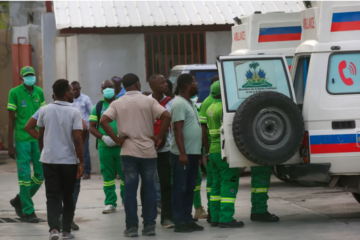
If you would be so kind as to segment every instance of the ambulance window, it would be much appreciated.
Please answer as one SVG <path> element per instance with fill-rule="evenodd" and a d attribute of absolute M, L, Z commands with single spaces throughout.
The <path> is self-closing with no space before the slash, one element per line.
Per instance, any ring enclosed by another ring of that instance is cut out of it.
<path fill-rule="evenodd" d="M 177 70 L 172 70 L 170 72 L 169 79 L 173 84 L 177 84 L 176 83 L 178 77 L 181 73 L 181 71 Z"/>
<path fill-rule="evenodd" d="M 357 75 L 357 68 L 360 67 L 360 53 L 338 53 L 330 55 L 328 70 L 327 87 L 327 91 L 331 94 L 349 94 L 360 93 L 360 73 Z"/>
<path fill-rule="evenodd" d="M 250 59 L 226 60 L 222 61 L 222 69 L 224 74 L 224 78 L 227 107 L 228 111 L 236 111 L 240 104 L 248 97 L 255 93 L 262 91 L 275 91 L 283 94 L 291 98 L 292 98 L 290 90 L 289 83 L 285 69 L 285 64 L 280 58 L 274 59 L 263 59 Z"/>
<path fill-rule="evenodd" d="M 293 59 L 293 57 L 286 57 L 287 65 L 289 69 L 289 72 L 291 70 Z"/>
<path fill-rule="evenodd" d="M 310 60 L 310 56 L 300 56 L 298 60 L 297 66 L 294 83 L 294 88 L 296 99 L 296 101 L 301 111 L 302 111 L 303 101 L 304 101 L 304 97 L 306 86 L 308 71 Z"/>
<path fill-rule="evenodd" d="M 194 76 L 197 82 L 198 86 L 198 99 L 197 103 L 201 103 L 209 96 L 210 92 L 210 80 L 214 75 L 218 75 L 218 71 L 216 70 L 192 70 L 191 69 L 190 74 Z"/>

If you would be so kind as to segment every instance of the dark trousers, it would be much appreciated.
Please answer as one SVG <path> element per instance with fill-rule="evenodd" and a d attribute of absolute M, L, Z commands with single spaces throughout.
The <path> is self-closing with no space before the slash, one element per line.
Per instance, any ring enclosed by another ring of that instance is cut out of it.
<path fill-rule="evenodd" d="M 91 174 L 91 162 L 89 148 L 89 130 L 87 136 L 87 137 L 84 143 L 83 149 L 84 157 L 84 165 L 85 163 L 84 170 L 84 174 Z"/>
<path fill-rule="evenodd" d="M 171 220 L 173 220 L 173 213 L 171 201 L 172 201 L 172 195 L 171 174 L 170 153 L 171 152 L 165 152 L 161 153 L 158 153 L 157 164 L 157 169 L 160 183 L 161 195 L 161 206 L 162 204 L 161 213 L 161 222 L 166 219 Z"/>
<path fill-rule="evenodd" d="M 59 224 L 59 220 L 60 214 L 59 209 L 63 209 L 62 212 L 62 224 L 64 232 L 71 232 L 71 222 L 73 221 L 74 213 L 74 203 L 73 194 L 75 186 L 76 181 L 77 169 L 77 165 L 53 164 L 47 164 L 43 163 L 43 168 L 45 180 L 46 193 L 47 201 L 47 218 L 50 231 L 53 229 L 60 231 Z M 62 207 L 63 202 L 63 208 Z"/>
<path fill-rule="evenodd" d="M 76 206 L 78 198 L 80 192 L 81 182 L 81 178 L 78 178 L 76 181 L 73 195 L 74 207 L 75 210 L 76 208 Z"/>
<path fill-rule="evenodd" d="M 172 202 L 173 214 L 175 226 L 180 224 L 189 223 L 193 222 L 192 213 L 193 200 L 194 196 L 194 192 L 198 175 L 199 163 L 199 155 L 188 155 L 188 163 L 185 168 L 179 161 L 179 155 L 175 155 L 170 152 L 171 165 L 173 172 Z"/>
<path fill-rule="evenodd" d="M 143 187 L 142 191 L 144 199 L 142 209 L 143 223 L 145 227 L 150 225 L 154 226 L 157 215 L 156 190 L 155 183 L 156 185 L 157 163 L 157 158 L 149 159 L 140 158 L 129 156 L 121 156 L 122 160 L 122 164 L 124 183 L 125 194 L 124 195 L 124 204 L 126 216 L 126 228 L 128 229 L 132 227 L 138 227 L 137 202 L 137 191 L 139 183 L 139 174 L 141 177 L 142 187 Z"/>

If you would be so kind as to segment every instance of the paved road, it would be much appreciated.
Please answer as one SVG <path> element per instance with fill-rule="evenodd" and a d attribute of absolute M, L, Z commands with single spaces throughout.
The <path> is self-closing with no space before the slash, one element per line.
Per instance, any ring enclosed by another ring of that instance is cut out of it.
<path fill-rule="evenodd" d="M 199 224 L 205 227 L 205 231 L 187 234 L 174 233 L 172 230 L 162 229 L 157 225 L 157 236 L 152 238 L 160 240 L 177 239 L 186 240 L 190 238 L 199 240 L 212 239 L 220 239 L 283 240 L 295 239 L 300 240 L 317 240 L 360 239 L 360 205 L 353 198 L 351 194 L 342 192 L 337 189 L 330 189 L 321 187 L 309 188 L 301 186 L 295 183 L 282 183 L 273 176 L 270 193 L 269 208 L 270 212 L 277 214 L 282 220 L 278 223 L 255 223 L 250 221 L 250 174 L 245 172 L 245 176 L 241 177 L 238 198 L 236 202 L 236 211 L 235 218 L 245 222 L 245 227 L 241 229 L 227 229 L 211 228 L 204 220 L 200 220 Z M 94 174 L 91 180 L 83 181 L 75 218 L 75 222 L 79 224 L 81 231 L 74 232 L 76 239 L 85 240 L 113 240 L 124 239 L 123 232 L 125 227 L 124 218 L 124 210 L 122 206 L 118 206 L 118 212 L 110 215 L 101 214 L 104 198 L 102 190 L 102 177 Z M 48 239 L 48 227 L 46 223 L 35 224 L 19 223 L 0 223 L 0 240 L 35 240 Z M 18 190 L 15 165 L 11 162 L 0 166 L 0 218 L 9 217 L 15 217 L 14 211 L 9 204 L 9 200 L 14 197 Z M 42 218 L 46 219 L 46 203 L 44 187 L 42 187 L 34 198 L 37 215 Z M 206 204 L 205 182 L 203 182 L 202 189 L 203 205 Z M 147 239 L 151 237 L 141 237 L 141 239 Z M 117 186 L 119 189 L 119 181 L 116 181 Z"/>

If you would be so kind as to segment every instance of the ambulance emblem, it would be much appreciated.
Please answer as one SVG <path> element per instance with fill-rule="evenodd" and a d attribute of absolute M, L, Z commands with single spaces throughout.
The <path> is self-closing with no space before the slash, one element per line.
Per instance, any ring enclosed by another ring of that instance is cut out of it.
<path fill-rule="evenodd" d="M 265 71 L 262 69 L 260 67 L 258 71 L 257 68 L 261 65 L 257 62 L 253 62 L 249 64 L 249 68 L 247 72 L 245 74 L 246 80 L 247 82 L 241 87 L 244 88 L 249 88 L 268 87 L 272 87 L 272 83 L 271 85 L 267 80 Z"/>

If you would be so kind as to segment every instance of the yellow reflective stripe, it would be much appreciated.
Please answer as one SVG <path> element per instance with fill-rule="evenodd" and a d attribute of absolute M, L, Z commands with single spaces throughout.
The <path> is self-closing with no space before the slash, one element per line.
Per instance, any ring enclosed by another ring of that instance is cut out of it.
<path fill-rule="evenodd" d="M 18 107 L 16 105 L 9 103 L 8 102 L 7 107 L 12 107 L 16 109 Z"/>
<path fill-rule="evenodd" d="M 220 129 L 210 129 L 209 132 L 211 134 L 220 134 Z"/>
<path fill-rule="evenodd" d="M 221 200 L 221 196 L 210 196 L 210 201 L 220 201 Z"/>
<path fill-rule="evenodd" d="M 252 188 L 251 191 L 253 193 L 264 193 L 268 192 L 268 188 Z"/>
<path fill-rule="evenodd" d="M 30 186 L 31 182 L 30 181 L 28 182 L 23 181 L 19 181 L 19 185 L 28 186 Z"/>
<path fill-rule="evenodd" d="M 200 191 L 201 189 L 201 185 L 200 185 L 196 186 L 196 187 L 194 191 Z"/>
<path fill-rule="evenodd" d="M 235 203 L 236 199 L 237 198 L 221 198 L 221 203 Z"/>
<path fill-rule="evenodd" d="M 42 185 L 43 181 L 39 181 L 33 174 L 32 179 L 33 180 L 35 184 L 40 185 Z"/>
<path fill-rule="evenodd" d="M 207 118 L 205 117 L 199 117 L 200 123 L 202 123 L 206 124 L 207 122 Z"/>
<path fill-rule="evenodd" d="M 91 120 L 94 121 L 98 121 L 98 117 L 94 115 L 90 115 L 89 118 L 90 122 Z"/>
<path fill-rule="evenodd" d="M 45 101 L 41 103 L 40 106 L 41 107 L 42 107 L 46 106 L 46 102 Z"/>
<path fill-rule="evenodd" d="M 115 180 L 107 182 L 104 181 L 103 183 L 103 186 L 107 187 L 115 185 Z"/>
<path fill-rule="evenodd" d="M 121 179 L 120 181 L 120 184 L 123 185 L 124 185 L 124 183 Z"/>
<path fill-rule="evenodd" d="M 207 188 L 207 190 L 206 188 L 207 192 L 211 192 L 211 188 Z"/>

